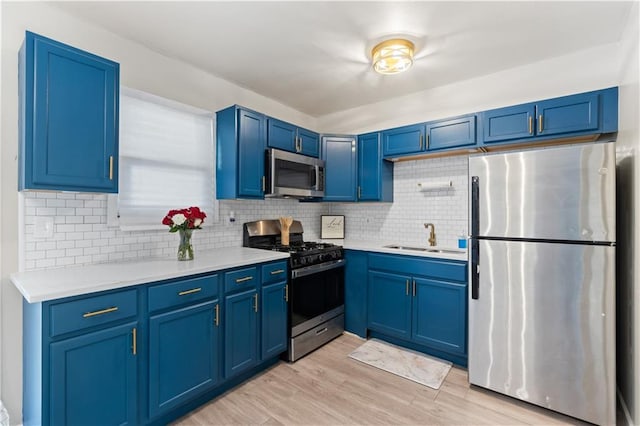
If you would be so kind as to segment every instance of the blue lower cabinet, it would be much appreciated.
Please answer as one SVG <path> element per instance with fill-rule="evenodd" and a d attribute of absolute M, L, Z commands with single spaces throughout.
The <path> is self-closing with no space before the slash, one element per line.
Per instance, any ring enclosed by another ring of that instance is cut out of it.
<path fill-rule="evenodd" d="M 225 356 L 224 366 L 225 378 L 229 378 L 249 369 L 257 364 L 258 360 L 258 308 L 259 304 L 258 297 L 258 290 L 254 289 L 225 297 L 225 313 L 224 317 L 225 331 L 225 346 L 224 350 Z"/>
<path fill-rule="evenodd" d="M 288 297 L 288 291 L 287 282 L 282 282 L 265 286 L 261 290 L 261 310 L 262 330 L 261 359 L 264 360 L 279 355 L 287 349 L 287 319 Z"/>
<path fill-rule="evenodd" d="M 366 338 L 367 332 L 367 261 L 368 257 L 366 252 L 351 250 L 345 250 L 345 258 L 346 262 L 345 271 L 345 330 L 361 337 Z"/>
<path fill-rule="evenodd" d="M 214 386 L 218 381 L 218 373 L 220 365 L 219 320 L 220 307 L 217 299 L 211 301 L 152 316 L 149 321 L 149 416 L 153 418 L 171 410 Z"/>
<path fill-rule="evenodd" d="M 462 354 L 466 353 L 466 285 L 422 278 L 414 278 L 415 292 L 413 302 L 412 335 L 415 342 L 423 344 L 446 351 Z"/>
<path fill-rule="evenodd" d="M 411 338 L 411 299 L 409 289 L 410 277 L 401 275 L 375 271 L 368 272 L 368 325 L 369 329 L 400 338 Z"/>
<path fill-rule="evenodd" d="M 467 262 L 439 259 L 433 259 L 377 254 L 369 254 L 367 313 L 368 317 L 367 326 L 371 336 L 388 339 L 393 343 L 406 346 L 444 358 L 466 367 L 467 353 L 467 291 Z M 345 311 L 349 314 L 352 298 L 346 298 Z M 348 281 L 345 285 L 348 290 L 353 284 Z M 351 280 L 354 276 L 347 274 L 347 280 Z"/>
<path fill-rule="evenodd" d="M 55 342 L 50 345 L 50 378 L 50 424 L 55 425 L 137 425 L 137 356 L 135 346 L 137 322 L 131 322 L 126 324 Z"/>

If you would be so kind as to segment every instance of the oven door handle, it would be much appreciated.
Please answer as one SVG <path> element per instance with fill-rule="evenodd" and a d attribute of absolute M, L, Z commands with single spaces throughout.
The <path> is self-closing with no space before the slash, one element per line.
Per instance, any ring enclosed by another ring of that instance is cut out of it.
<path fill-rule="evenodd" d="M 341 267 L 343 267 L 346 262 L 345 258 L 333 261 L 301 268 L 292 270 L 291 275 L 292 279 L 310 275 L 321 272 Z"/>

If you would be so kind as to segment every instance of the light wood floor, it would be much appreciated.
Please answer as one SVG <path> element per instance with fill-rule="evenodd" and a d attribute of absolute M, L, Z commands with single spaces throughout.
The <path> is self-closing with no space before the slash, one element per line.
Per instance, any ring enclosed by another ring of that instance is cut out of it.
<path fill-rule="evenodd" d="M 293 364 L 281 362 L 242 385 L 224 394 L 174 423 L 181 426 L 194 425 L 352 425 L 356 424 L 387 425 L 482 425 L 520 425 L 583 424 L 577 420 L 485 390 L 469 386 L 466 370 L 453 367 L 439 390 L 429 388 L 351 359 L 347 356 L 364 341 L 352 335 L 344 335 Z"/>

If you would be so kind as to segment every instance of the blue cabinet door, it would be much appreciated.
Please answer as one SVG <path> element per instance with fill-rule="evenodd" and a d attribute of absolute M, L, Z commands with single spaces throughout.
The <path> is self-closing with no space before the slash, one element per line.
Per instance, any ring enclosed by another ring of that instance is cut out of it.
<path fill-rule="evenodd" d="M 412 330 L 412 337 L 415 342 L 448 352 L 462 354 L 466 354 L 466 285 L 424 278 L 413 278 L 412 286 L 414 287 Z"/>
<path fill-rule="evenodd" d="M 382 132 L 383 150 L 383 155 L 385 158 L 421 152 L 426 150 L 425 134 L 426 130 L 424 124 L 418 124 L 387 130 Z"/>
<path fill-rule="evenodd" d="M 426 123 L 427 145 L 428 151 L 468 146 L 476 144 L 476 116 L 474 114 L 452 119 L 442 120 Z"/>
<path fill-rule="evenodd" d="M 368 253 L 363 251 L 345 250 L 345 257 L 346 261 L 345 270 L 345 330 L 357 335 L 365 339 L 367 335 L 367 273 L 368 263 L 367 261 Z"/>
<path fill-rule="evenodd" d="M 298 133 L 299 153 L 309 156 L 315 157 L 319 157 L 320 149 L 320 141 L 319 134 L 302 128 L 298 128 Z"/>
<path fill-rule="evenodd" d="M 152 316 L 149 321 L 149 417 L 153 418 L 169 411 L 215 385 L 218 379 L 219 363 L 219 301 L 215 300 Z"/>
<path fill-rule="evenodd" d="M 358 136 L 358 186 L 357 197 L 359 201 L 376 201 L 393 202 L 393 163 L 382 160 L 382 154 L 380 133 L 377 132 Z"/>
<path fill-rule="evenodd" d="M 324 201 L 356 201 L 356 141 L 354 137 L 323 136 L 322 141 L 322 158 L 325 162 L 325 192 Z"/>
<path fill-rule="evenodd" d="M 262 287 L 261 294 L 262 344 L 261 359 L 264 360 L 277 356 L 287 350 L 287 316 L 288 290 L 286 281 Z"/>
<path fill-rule="evenodd" d="M 482 113 L 483 127 L 483 138 L 485 143 L 499 142 L 517 139 L 526 139 L 535 136 L 535 103 L 525 104 L 491 110 Z"/>
<path fill-rule="evenodd" d="M 272 118 L 268 118 L 267 123 L 267 145 L 271 148 L 275 148 L 292 152 L 298 152 L 297 130 L 296 126 L 286 122 Z"/>
<path fill-rule="evenodd" d="M 45 391 L 50 397 L 51 425 L 76 425 L 81 426 L 97 424 L 122 425 L 137 425 L 137 357 L 135 340 L 137 327 L 137 321 L 125 324 L 53 343 L 50 346 L 50 387 Z"/>
<path fill-rule="evenodd" d="M 258 294 L 256 288 L 226 297 L 224 309 L 225 345 L 224 351 L 225 355 L 225 378 L 231 377 L 249 369 L 258 363 Z"/>
<path fill-rule="evenodd" d="M 407 339 L 411 338 L 411 309 L 410 276 L 373 271 L 368 273 L 368 325 L 369 329 L 393 336 Z"/>
<path fill-rule="evenodd" d="M 238 197 L 245 198 L 264 198 L 265 172 L 264 168 L 265 162 L 265 119 L 262 115 L 243 109 L 238 109 L 238 193 Z"/>
<path fill-rule="evenodd" d="M 537 103 L 537 135 L 541 136 L 592 130 L 599 128 L 599 97 L 597 93 L 588 93 L 562 97 Z"/>
<path fill-rule="evenodd" d="M 118 144 L 119 64 L 27 31 L 25 42 L 21 50 L 19 71 L 20 99 L 20 189 L 63 190 L 93 192 L 117 192 Z"/>

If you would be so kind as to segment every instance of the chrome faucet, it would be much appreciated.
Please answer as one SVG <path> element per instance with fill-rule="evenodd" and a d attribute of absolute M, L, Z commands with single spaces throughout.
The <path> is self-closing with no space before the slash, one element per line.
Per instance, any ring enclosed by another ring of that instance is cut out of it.
<path fill-rule="evenodd" d="M 435 227 L 433 223 L 425 223 L 424 225 L 425 229 L 428 229 L 430 225 L 431 227 L 431 229 L 428 240 L 430 246 L 435 246 L 436 244 L 436 240 Z"/>

